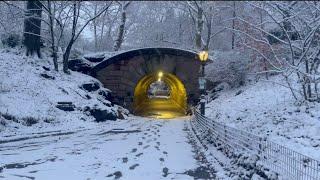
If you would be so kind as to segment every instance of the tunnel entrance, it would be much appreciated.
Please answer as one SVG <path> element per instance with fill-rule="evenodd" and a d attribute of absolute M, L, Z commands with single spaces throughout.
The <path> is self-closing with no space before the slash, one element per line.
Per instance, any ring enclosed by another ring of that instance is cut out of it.
<path fill-rule="evenodd" d="M 112 99 L 113 103 L 120 105 L 127 109 L 132 113 L 136 114 L 140 113 L 147 114 L 143 109 L 143 103 L 147 104 L 149 101 L 159 103 L 166 99 L 158 99 L 158 101 L 152 101 L 157 99 L 149 98 L 147 92 L 150 88 L 151 83 L 157 82 L 158 78 L 157 74 L 160 70 L 163 71 L 163 76 L 162 80 L 166 83 L 170 90 L 170 95 L 168 95 L 168 101 L 172 101 L 172 104 L 177 104 L 175 109 L 182 114 L 191 106 L 197 105 L 200 97 L 199 82 L 201 62 L 198 53 L 194 51 L 179 49 L 171 47 L 150 47 L 146 48 L 142 48 L 125 51 L 110 57 L 104 57 L 104 60 L 91 69 L 90 74 L 101 82 L 105 88 L 111 89 L 112 95 Z M 153 114 L 158 114 L 157 110 Z M 169 104 L 166 100 L 164 103 Z M 158 111 L 161 108 L 157 107 Z M 165 92 L 159 92 L 160 94 Z M 145 105 L 144 107 L 149 107 Z"/>
<path fill-rule="evenodd" d="M 139 80 L 135 88 L 134 95 L 134 99 L 133 108 L 136 115 L 149 117 L 153 117 L 163 119 L 168 119 L 177 117 L 181 116 L 185 116 L 187 108 L 187 94 L 184 85 L 178 77 L 170 73 L 160 71 L 158 72 L 152 73 L 145 76 Z"/>

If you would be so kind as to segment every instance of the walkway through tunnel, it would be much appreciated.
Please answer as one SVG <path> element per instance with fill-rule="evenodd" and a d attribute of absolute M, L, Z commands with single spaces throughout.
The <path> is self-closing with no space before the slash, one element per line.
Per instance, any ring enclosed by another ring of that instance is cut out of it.
<path fill-rule="evenodd" d="M 140 79 L 135 88 L 134 95 L 134 112 L 136 115 L 167 119 L 186 115 L 187 105 L 187 94 L 184 85 L 178 77 L 170 73 L 159 71 L 146 75 Z M 149 89 L 155 87 L 160 89 Z"/>

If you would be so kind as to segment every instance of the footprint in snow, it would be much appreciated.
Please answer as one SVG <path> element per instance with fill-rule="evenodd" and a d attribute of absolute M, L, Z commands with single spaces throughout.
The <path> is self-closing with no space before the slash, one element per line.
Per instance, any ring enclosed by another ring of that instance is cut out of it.
<path fill-rule="evenodd" d="M 129 158 L 126 157 L 122 158 L 122 162 L 125 163 L 129 162 L 128 161 L 128 159 Z"/>
<path fill-rule="evenodd" d="M 159 152 L 160 150 L 159 146 L 154 146 Z"/>
<path fill-rule="evenodd" d="M 168 154 L 168 152 L 164 151 L 163 150 L 163 154 Z"/>
<path fill-rule="evenodd" d="M 134 148 L 130 151 L 133 153 L 135 153 L 137 150 L 137 148 Z"/>
<path fill-rule="evenodd" d="M 167 167 L 163 168 L 162 172 L 163 170 L 163 177 L 168 177 L 166 176 L 170 173 L 168 173 L 169 169 Z"/>
<path fill-rule="evenodd" d="M 130 170 L 134 170 L 138 165 L 139 167 L 139 164 L 135 164 L 129 167 Z"/>
<path fill-rule="evenodd" d="M 115 172 L 111 174 L 107 175 L 107 177 L 109 177 L 116 176 L 113 178 L 118 179 L 121 177 L 122 177 L 122 173 L 119 171 L 117 171 Z"/>

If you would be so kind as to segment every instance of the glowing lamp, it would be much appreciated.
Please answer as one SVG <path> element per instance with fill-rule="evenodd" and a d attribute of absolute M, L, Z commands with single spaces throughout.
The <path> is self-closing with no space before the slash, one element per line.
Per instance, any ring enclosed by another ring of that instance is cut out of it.
<path fill-rule="evenodd" d="M 201 62 L 206 62 L 208 59 L 208 51 L 200 51 L 198 55 Z"/>
<path fill-rule="evenodd" d="M 161 78 L 163 77 L 163 72 L 160 71 L 158 74 L 158 77 Z"/>

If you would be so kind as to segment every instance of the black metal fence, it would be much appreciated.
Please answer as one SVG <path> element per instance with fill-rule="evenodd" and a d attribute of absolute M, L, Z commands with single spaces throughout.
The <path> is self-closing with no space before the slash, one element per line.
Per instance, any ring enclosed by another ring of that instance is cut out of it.
<path fill-rule="evenodd" d="M 314 159 L 278 144 L 270 141 L 263 138 L 250 133 L 227 126 L 224 124 L 217 122 L 202 115 L 198 111 L 194 111 L 194 116 L 191 122 L 194 127 L 198 133 L 205 135 L 205 138 L 209 138 L 216 143 L 220 144 L 229 150 L 234 153 L 242 151 L 259 156 L 259 163 L 280 175 L 281 179 L 298 180 L 320 180 L 320 161 Z"/>

